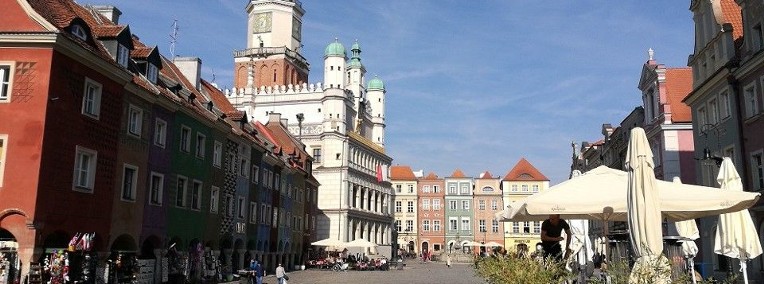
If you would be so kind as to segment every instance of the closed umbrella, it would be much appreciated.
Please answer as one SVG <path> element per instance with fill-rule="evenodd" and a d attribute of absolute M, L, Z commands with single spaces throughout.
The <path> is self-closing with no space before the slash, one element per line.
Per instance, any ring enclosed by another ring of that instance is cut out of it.
<path fill-rule="evenodd" d="M 746 269 L 747 265 L 747 261 L 762 254 L 762 248 L 753 222 L 750 214 L 747 209 L 736 212 L 728 213 L 720 215 L 715 238 L 714 253 L 723 255 L 740 260 L 741 270 L 744 276 L 744 282 L 748 284 L 748 279 Z M 717 178 L 717 182 L 721 185 L 721 190 L 725 192 L 730 192 L 743 191 L 743 186 L 740 177 L 735 168 L 730 158 L 725 157 L 722 162 Z"/>
<path fill-rule="evenodd" d="M 695 220 L 687 220 L 674 223 L 682 245 L 682 250 L 685 257 L 688 261 L 693 284 L 695 284 L 697 280 L 696 279 L 694 269 L 694 258 L 697 254 L 699 250 L 695 242 L 700 236 Z M 674 183 L 681 183 L 680 177 L 674 177 Z"/>
<path fill-rule="evenodd" d="M 653 166 L 653 157 L 644 129 L 637 127 L 632 129 L 625 162 L 628 170 L 627 213 L 631 244 L 637 259 L 629 278 L 629 283 L 653 283 L 670 283 L 670 276 L 668 270 L 664 271 L 663 266 L 668 267 L 668 261 L 661 254 L 663 250 L 662 231 L 655 228 L 661 228 L 661 210 Z"/>

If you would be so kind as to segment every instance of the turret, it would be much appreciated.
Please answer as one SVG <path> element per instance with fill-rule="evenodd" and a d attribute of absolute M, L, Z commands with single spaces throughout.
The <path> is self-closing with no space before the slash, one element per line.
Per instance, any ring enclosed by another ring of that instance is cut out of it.
<path fill-rule="evenodd" d="M 336 88 L 341 89 L 345 88 L 344 71 L 346 56 L 346 52 L 344 47 L 335 37 L 335 41 L 329 44 L 325 49 L 324 74 L 324 88 L 329 89 Z"/>
<path fill-rule="evenodd" d="M 385 136 L 384 130 L 385 126 L 385 93 L 386 93 L 383 81 L 376 76 L 367 83 L 367 95 L 371 109 L 372 123 L 372 141 L 384 148 Z"/>
<path fill-rule="evenodd" d="M 360 46 L 357 41 L 351 46 L 351 58 L 347 63 L 346 74 L 347 82 L 346 80 L 347 88 L 353 93 L 354 103 L 354 107 L 359 116 L 363 115 L 364 111 L 359 104 L 365 99 L 365 89 L 364 85 L 366 69 L 361 62 L 360 56 L 361 52 Z M 362 117 L 358 117 L 359 120 Z"/>

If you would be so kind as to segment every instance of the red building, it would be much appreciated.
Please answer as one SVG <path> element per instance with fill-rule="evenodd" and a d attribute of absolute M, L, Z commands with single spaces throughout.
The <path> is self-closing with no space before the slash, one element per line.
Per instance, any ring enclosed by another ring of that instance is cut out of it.
<path fill-rule="evenodd" d="M 443 178 L 439 178 L 435 173 L 430 172 L 427 176 L 420 178 L 418 182 L 418 203 L 420 207 L 418 211 L 418 218 L 420 227 L 419 232 L 420 252 L 428 251 L 435 255 L 439 255 L 443 250 L 445 243 L 445 194 L 444 192 L 445 182 Z"/>

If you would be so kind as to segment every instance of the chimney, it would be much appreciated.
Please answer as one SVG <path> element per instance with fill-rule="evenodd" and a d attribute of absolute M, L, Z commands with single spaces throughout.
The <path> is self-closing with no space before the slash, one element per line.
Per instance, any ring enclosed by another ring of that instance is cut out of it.
<path fill-rule="evenodd" d="M 268 118 L 268 122 L 266 123 L 281 123 L 281 114 L 279 113 L 274 112 L 270 112 Z"/>
<path fill-rule="evenodd" d="M 196 57 L 174 57 L 173 62 L 178 68 L 185 77 L 194 85 L 197 90 L 201 90 L 201 68 L 202 62 L 200 58 Z"/>
<path fill-rule="evenodd" d="M 95 5 L 91 8 L 103 16 L 108 19 L 115 24 L 119 24 L 119 17 L 121 16 L 122 12 L 114 6 L 108 5 Z"/>

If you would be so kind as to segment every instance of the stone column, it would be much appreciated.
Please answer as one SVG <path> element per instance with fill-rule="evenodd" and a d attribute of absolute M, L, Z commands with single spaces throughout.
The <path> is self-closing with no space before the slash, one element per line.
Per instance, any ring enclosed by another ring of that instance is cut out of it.
<path fill-rule="evenodd" d="M 359 208 L 363 210 L 364 209 L 365 201 L 364 203 L 366 192 L 366 188 L 364 187 L 362 187 L 360 193 L 359 202 L 360 200 L 359 207 Z"/>

